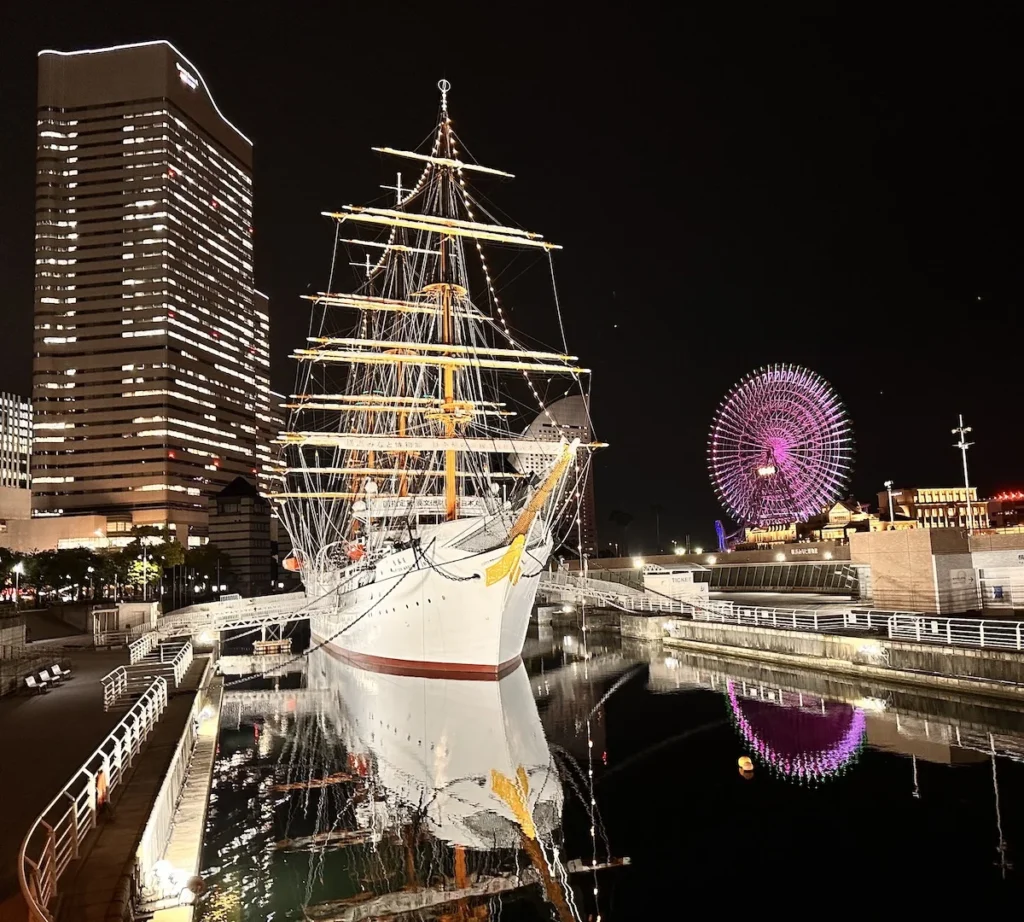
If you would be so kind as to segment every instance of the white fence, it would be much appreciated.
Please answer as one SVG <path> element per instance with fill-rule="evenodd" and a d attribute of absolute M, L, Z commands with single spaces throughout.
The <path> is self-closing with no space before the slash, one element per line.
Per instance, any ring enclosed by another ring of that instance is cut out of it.
<path fill-rule="evenodd" d="M 888 634 L 889 638 L 962 647 L 1004 649 L 1022 651 L 1022 622 L 945 618 L 909 613 L 893 613 L 888 618 Z"/>
<path fill-rule="evenodd" d="M 304 592 L 292 592 L 254 598 L 204 603 L 186 607 L 161 618 L 157 624 L 156 630 L 163 637 L 198 634 L 207 631 L 219 631 L 301 620 L 308 618 L 309 605 Z"/>
<path fill-rule="evenodd" d="M 869 626 L 866 621 L 861 625 L 849 624 L 848 613 L 843 611 L 786 609 L 736 605 L 730 602 L 710 602 L 688 606 L 694 620 L 747 625 L 814 632 L 825 632 L 861 626 L 865 629 Z"/>
<path fill-rule="evenodd" d="M 104 710 L 109 711 L 128 691 L 128 674 L 124 666 L 118 666 L 100 680 L 103 688 Z"/>
<path fill-rule="evenodd" d="M 185 675 L 193 662 L 193 647 L 190 640 L 185 645 L 181 647 L 171 661 L 176 687 L 180 685 Z M 165 649 L 161 645 L 161 652 Z"/>
<path fill-rule="evenodd" d="M 148 632 L 129 644 L 130 663 L 135 664 L 143 660 L 152 650 L 159 640 L 159 635 L 155 632 Z"/>
<path fill-rule="evenodd" d="M 18 869 L 20 887 L 28 908 L 28 922 L 51 922 L 50 906 L 56 896 L 60 877 L 75 858 L 86 835 L 95 827 L 101 802 L 118 786 L 167 706 L 167 681 L 161 677 L 155 680 L 115 728 L 35 821 L 22 843 L 19 854 Z"/>
<path fill-rule="evenodd" d="M 884 631 L 888 638 L 966 648 L 982 648 L 1024 651 L 1024 622 L 942 617 L 910 612 L 885 612 L 868 609 L 832 610 L 806 610 L 742 606 L 726 601 L 712 601 L 698 605 L 688 605 L 686 612 L 693 620 L 814 632 Z"/>

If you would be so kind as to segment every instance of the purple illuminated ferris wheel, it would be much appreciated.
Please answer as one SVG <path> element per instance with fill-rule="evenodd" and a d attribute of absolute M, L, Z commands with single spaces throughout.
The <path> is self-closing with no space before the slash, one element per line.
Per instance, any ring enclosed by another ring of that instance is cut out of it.
<path fill-rule="evenodd" d="M 853 452 L 852 431 L 841 401 L 827 381 L 807 369 L 792 365 L 778 365 L 752 372 L 734 386 L 716 411 L 709 438 L 708 457 L 712 483 L 721 502 L 740 523 L 751 526 L 771 526 L 803 521 L 840 496 L 850 474 Z"/>

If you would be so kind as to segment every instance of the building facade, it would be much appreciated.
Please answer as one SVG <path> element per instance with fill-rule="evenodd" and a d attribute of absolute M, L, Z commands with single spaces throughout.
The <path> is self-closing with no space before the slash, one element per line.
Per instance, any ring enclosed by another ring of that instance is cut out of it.
<path fill-rule="evenodd" d="M 988 501 L 990 521 L 993 527 L 1003 529 L 1024 529 L 1024 491 L 1018 490 L 1009 490 L 998 493 Z"/>
<path fill-rule="evenodd" d="M 978 500 L 976 488 L 948 487 L 944 488 L 906 488 L 892 491 L 893 510 L 898 523 L 901 515 L 915 522 L 918 528 L 967 528 L 969 524 L 976 529 L 990 527 L 988 502 Z M 877 493 L 879 513 L 887 519 L 889 498 L 886 490 Z M 968 505 L 971 520 L 968 524 Z"/>
<path fill-rule="evenodd" d="M 29 489 L 31 485 L 30 466 L 32 443 L 32 408 L 29 402 L 18 396 L 6 393 L 0 393 L 0 488 L 9 489 Z"/>
<path fill-rule="evenodd" d="M 538 415 L 525 432 L 525 437 L 557 441 L 563 437 L 568 441 L 579 439 L 582 446 L 591 443 L 593 439 L 589 410 L 584 396 L 575 395 L 563 398 L 553 403 Z M 593 470 L 589 449 L 581 448 L 578 453 L 579 465 L 583 475 L 578 505 L 580 517 L 578 532 L 575 526 L 566 538 L 565 545 L 575 548 L 578 538 L 584 557 L 597 558 L 598 539 L 594 493 Z M 521 456 L 510 456 L 509 461 L 518 472 L 527 474 L 540 473 L 546 470 L 551 461 L 548 455 L 525 455 Z"/>
<path fill-rule="evenodd" d="M 260 494 L 254 483 L 240 476 L 208 501 L 209 541 L 227 555 L 231 562 L 233 588 L 245 597 L 264 595 L 271 591 L 276 565 L 272 555 L 270 502 Z"/>
<path fill-rule="evenodd" d="M 161 41 L 80 52 L 43 51 L 39 56 L 37 154 L 33 494 L 34 516 L 104 516 L 107 534 L 125 533 L 135 525 L 170 525 L 182 543 L 198 541 L 207 524 L 207 500 L 238 476 L 258 476 L 265 463 L 259 424 L 269 405 L 269 314 L 253 287 L 252 143 L 221 114 L 198 70 L 168 42 Z"/>
<path fill-rule="evenodd" d="M 30 461 L 32 441 L 32 409 L 30 403 L 17 395 L 0 392 L 0 535 L 6 535 L 9 522 L 29 519 L 31 510 L 30 493 L 31 473 Z"/>

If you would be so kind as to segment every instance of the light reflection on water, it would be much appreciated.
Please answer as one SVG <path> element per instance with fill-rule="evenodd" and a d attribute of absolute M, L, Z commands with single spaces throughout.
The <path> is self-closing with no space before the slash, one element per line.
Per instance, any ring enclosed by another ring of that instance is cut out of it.
<path fill-rule="evenodd" d="M 749 661 L 729 662 L 602 636 L 550 635 L 528 639 L 522 666 L 496 683 L 369 673 L 318 650 L 310 656 L 304 687 L 289 691 L 227 694 L 207 832 L 202 919 L 486 919 L 627 920 L 663 907 L 679 870 L 706 883 L 727 883 L 738 842 L 760 854 L 744 873 L 770 882 L 787 867 L 786 850 L 802 849 L 801 866 L 811 876 L 855 859 L 928 864 L 931 874 L 954 870 L 962 879 L 1017 884 L 1011 858 L 1022 829 L 1024 714 L 1013 706 L 879 687 L 815 673 L 771 670 Z M 580 865 L 628 855 L 633 864 L 592 871 Z"/>

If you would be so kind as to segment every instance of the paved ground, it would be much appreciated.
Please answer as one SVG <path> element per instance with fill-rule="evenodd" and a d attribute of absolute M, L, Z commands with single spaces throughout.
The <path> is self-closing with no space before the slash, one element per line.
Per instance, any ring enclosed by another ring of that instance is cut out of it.
<path fill-rule="evenodd" d="M 4 917 L 3 902 L 18 890 L 16 859 L 21 842 L 31 824 L 122 717 L 122 712 L 104 713 L 100 678 L 117 665 L 128 662 L 128 650 L 104 652 L 83 649 L 70 652 L 58 650 L 59 656 L 70 656 L 75 677 L 44 695 L 0 697 L 0 800 L 4 806 L 0 825 L 0 918 Z"/>
<path fill-rule="evenodd" d="M 711 592 L 710 597 L 714 600 L 732 601 L 738 605 L 747 605 L 768 608 L 786 608 L 791 609 L 837 611 L 848 610 L 852 607 L 870 607 L 869 603 L 854 600 L 849 597 L 816 593 L 752 592 Z"/>
<path fill-rule="evenodd" d="M 26 628 L 26 642 L 63 638 L 82 635 L 78 629 L 49 614 L 44 610 L 28 611 L 24 613 Z"/>
<path fill-rule="evenodd" d="M 122 918 L 130 898 L 130 879 L 140 841 L 190 716 L 195 696 L 209 659 L 201 656 L 195 660 L 178 689 L 172 692 L 166 709 L 123 782 L 111 791 L 112 815 L 105 816 L 83 844 L 84 853 L 79 861 L 73 863 L 60 881 L 61 903 L 60 918 L 77 922 L 98 922 L 110 918 Z"/>

